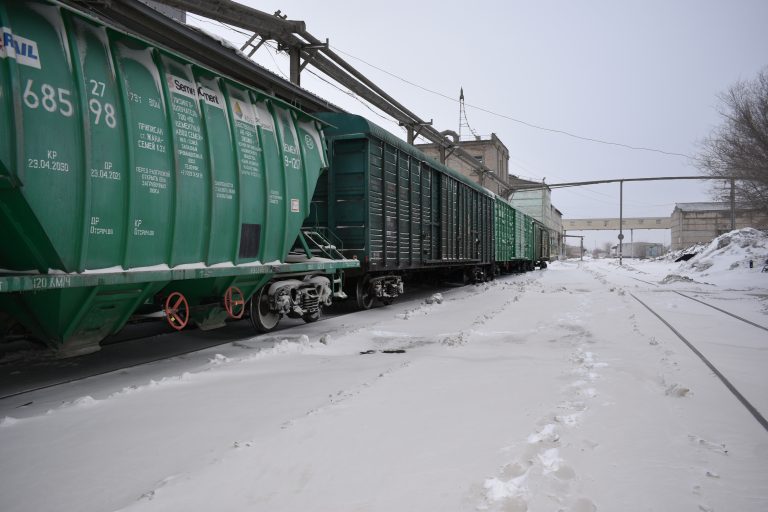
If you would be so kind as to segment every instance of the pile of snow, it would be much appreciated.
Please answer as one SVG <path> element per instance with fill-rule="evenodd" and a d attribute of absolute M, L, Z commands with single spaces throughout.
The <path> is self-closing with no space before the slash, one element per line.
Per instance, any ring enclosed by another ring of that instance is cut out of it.
<path fill-rule="evenodd" d="M 698 243 L 681 250 L 672 251 L 655 259 L 654 261 L 676 262 L 681 261 L 686 261 L 703 251 L 708 244 L 702 243 Z"/>
<path fill-rule="evenodd" d="M 425 299 L 425 303 L 427 304 L 431 304 L 435 303 L 440 304 L 443 302 L 443 298 L 442 294 L 438 293 L 436 293 L 431 296 Z"/>
<path fill-rule="evenodd" d="M 713 240 L 701 250 L 691 259 L 681 265 L 681 269 L 689 269 L 707 275 L 724 271 L 745 270 L 750 270 L 750 262 L 759 271 L 765 265 L 768 258 L 768 235 L 753 228 L 743 228 L 721 235 Z"/>
<path fill-rule="evenodd" d="M 671 263 L 682 254 L 696 252 L 695 256 L 678 264 L 673 273 L 662 274 L 657 282 L 664 284 L 680 283 L 725 286 L 745 289 L 764 288 L 768 285 L 768 271 L 760 272 L 768 263 L 768 234 L 752 228 L 743 228 L 726 233 L 714 239 L 709 244 L 698 244 L 663 260 L 656 260 L 650 263 L 657 266 L 657 270 L 669 271 Z M 646 264 L 644 273 L 653 273 L 653 269 Z"/>

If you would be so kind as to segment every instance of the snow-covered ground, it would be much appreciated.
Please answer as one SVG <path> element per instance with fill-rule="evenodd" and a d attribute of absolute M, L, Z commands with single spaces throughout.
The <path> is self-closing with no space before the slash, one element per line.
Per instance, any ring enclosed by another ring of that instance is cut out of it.
<path fill-rule="evenodd" d="M 743 230 L 716 241 L 690 262 L 623 260 L 568 261 L 553 264 L 545 271 L 503 277 L 487 284 L 444 290 L 439 300 L 411 300 L 194 353 L 0 401 L 0 509 L 4 511 L 273 511 L 674 511 L 768 511 L 768 432 L 697 355 L 639 301 L 654 309 L 708 358 L 764 418 L 768 413 L 768 332 L 687 298 L 698 299 L 768 328 L 768 274 L 760 272 L 768 253 L 765 235 Z"/>

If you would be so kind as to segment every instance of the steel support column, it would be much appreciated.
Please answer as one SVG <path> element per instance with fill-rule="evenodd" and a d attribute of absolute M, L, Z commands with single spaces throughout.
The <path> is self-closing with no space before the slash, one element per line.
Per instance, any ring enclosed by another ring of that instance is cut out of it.
<path fill-rule="evenodd" d="M 622 265 L 623 253 L 623 241 L 624 237 L 623 232 L 623 180 L 619 181 L 620 187 L 620 204 L 619 227 L 620 232 L 618 236 L 619 242 L 619 262 L 620 266 Z"/>

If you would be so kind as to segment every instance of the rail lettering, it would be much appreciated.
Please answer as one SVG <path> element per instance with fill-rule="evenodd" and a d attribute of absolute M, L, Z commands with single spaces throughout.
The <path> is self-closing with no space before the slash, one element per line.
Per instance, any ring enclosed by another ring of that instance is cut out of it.
<path fill-rule="evenodd" d="M 109 161 L 105 161 L 102 169 L 92 168 L 90 171 L 90 177 L 95 178 L 113 180 L 119 181 L 121 178 L 121 172 L 113 169 L 113 163 Z"/>
<path fill-rule="evenodd" d="M 27 158 L 27 169 L 36 169 L 49 170 L 64 173 L 70 172 L 70 168 L 69 163 L 65 161 L 57 160 L 58 154 L 57 150 L 47 150 L 46 158 Z"/>
<path fill-rule="evenodd" d="M 50 113 L 57 112 L 65 117 L 71 117 L 74 112 L 73 106 L 70 100 L 71 93 L 68 89 L 58 88 L 46 83 L 36 87 L 33 79 L 28 79 L 23 94 L 23 101 L 26 107 L 30 109 L 35 110 L 41 107 L 46 111 Z"/>
<path fill-rule="evenodd" d="M 152 229 L 146 229 L 141 227 L 144 220 L 138 219 L 134 219 L 134 227 L 133 232 L 134 236 L 155 236 L 155 231 Z"/>
<path fill-rule="evenodd" d="M 221 101 L 219 96 L 217 92 L 213 90 L 206 88 L 202 86 L 198 86 L 197 92 L 199 97 L 201 97 L 208 105 L 222 109 L 224 108 L 223 102 Z"/>
<path fill-rule="evenodd" d="M 97 125 L 103 120 L 109 128 L 115 128 L 117 123 L 115 106 L 111 103 L 102 101 L 106 90 L 106 86 L 105 82 L 89 79 L 90 89 L 90 95 L 93 96 L 88 102 L 89 110 L 95 117 L 94 124 Z M 139 101 L 136 103 L 141 103 L 139 96 L 129 92 L 129 99 L 134 100 L 131 95 L 138 97 Z"/>
<path fill-rule="evenodd" d="M 283 198 L 279 191 L 275 190 L 270 190 L 269 193 L 269 203 L 272 204 L 279 204 L 283 199 Z"/>
<path fill-rule="evenodd" d="M 59 289 L 71 287 L 71 277 L 67 276 L 43 276 L 32 278 L 32 289 Z"/>
<path fill-rule="evenodd" d="M 219 181 L 218 180 L 214 182 L 216 198 L 218 199 L 233 200 L 235 193 L 235 188 L 233 183 L 229 182 Z"/>
<path fill-rule="evenodd" d="M 160 127 L 159 127 L 141 122 L 137 123 L 139 131 L 139 139 L 136 141 L 139 148 L 162 153 L 166 153 L 166 147 L 164 135 L 164 130 Z"/>
<path fill-rule="evenodd" d="M 101 97 L 103 97 L 107 85 L 103 82 L 91 79 L 88 80 L 91 85 L 91 95 Z"/>
<path fill-rule="evenodd" d="M 301 169 L 301 162 L 302 164 L 301 158 L 297 157 L 291 157 L 288 155 L 284 155 L 284 165 L 286 168 Z"/>
<path fill-rule="evenodd" d="M 137 166 L 136 170 L 141 176 L 141 186 L 149 189 L 150 194 L 158 194 L 162 191 L 167 190 L 168 184 L 168 180 L 172 174 L 169 171 Z"/>
<path fill-rule="evenodd" d="M 110 227 L 99 227 L 98 224 L 102 221 L 98 216 L 92 216 L 91 219 L 89 232 L 93 235 L 104 236 L 110 236 L 114 234 L 114 229 Z"/>
<path fill-rule="evenodd" d="M 0 58 L 11 58 L 16 60 L 18 64 L 41 69 L 41 62 L 36 42 L 13 34 L 11 29 L 3 26 L 1 30 L 2 36 L 0 39 Z"/>

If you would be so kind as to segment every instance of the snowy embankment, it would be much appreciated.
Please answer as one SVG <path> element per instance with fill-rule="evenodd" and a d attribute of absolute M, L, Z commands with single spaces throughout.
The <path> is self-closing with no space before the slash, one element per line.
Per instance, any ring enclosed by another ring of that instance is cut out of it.
<path fill-rule="evenodd" d="M 702 362 L 675 335 L 632 296 L 639 298 L 667 317 L 711 358 L 763 415 L 768 415 L 767 333 L 674 293 L 680 290 L 764 326 L 768 325 L 768 274 L 742 264 L 747 250 L 765 257 L 765 237 L 742 248 L 739 241 L 701 255 L 713 262 L 706 270 L 686 263 L 628 261 L 621 267 L 613 260 L 555 263 L 546 271 L 500 278 L 491 283 L 443 291 L 441 300 L 403 302 L 294 329 L 287 335 L 260 337 L 170 360 L 0 401 L 0 511 L 19 511 L 311 511 L 622 510 L 768 511 L 768 433 Z"/>

